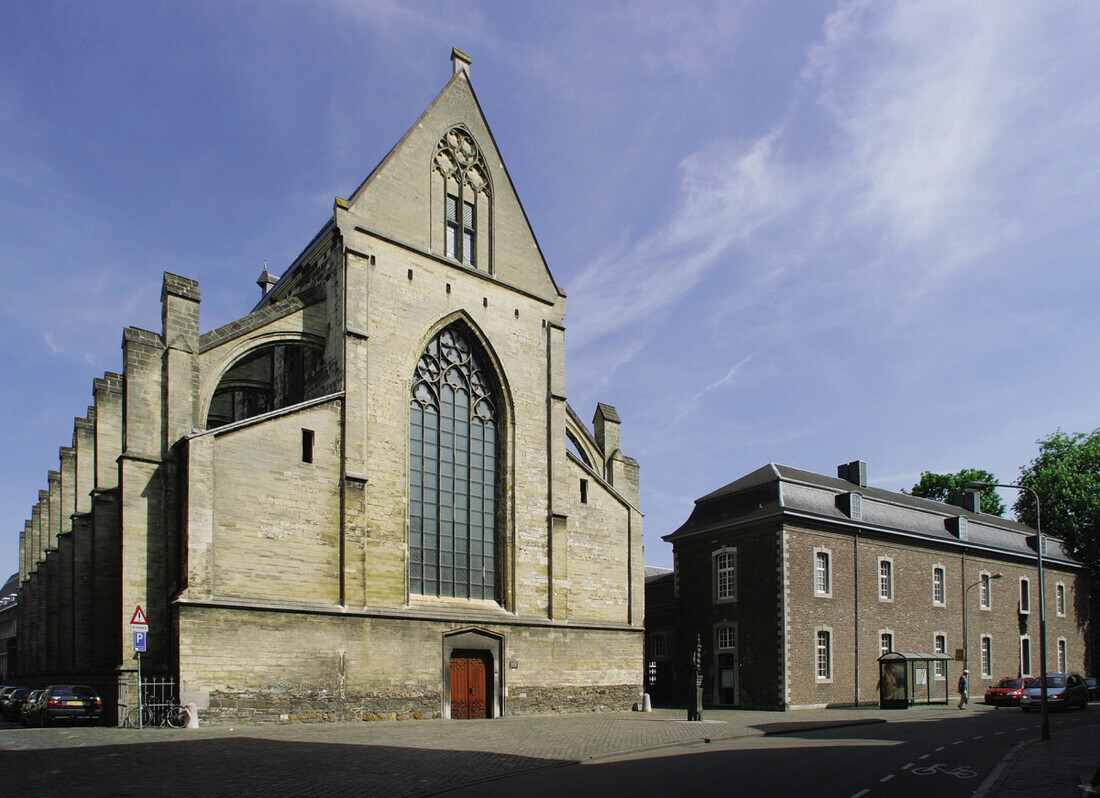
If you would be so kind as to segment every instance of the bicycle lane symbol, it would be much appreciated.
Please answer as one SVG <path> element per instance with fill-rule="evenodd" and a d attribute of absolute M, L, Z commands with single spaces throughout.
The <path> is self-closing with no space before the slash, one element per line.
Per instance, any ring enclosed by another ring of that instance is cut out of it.
<path fill-rule="evenodd" d="M 937 764 L 911 769 L 910 772 L 915 775 L 922 776 L 926 776 L 938 774 L 953 776 L 960 779 L 967 779 L 974 778 L 978 775 L 976 771 L 967 767 L 963 766 L 952 767 L 948 764 Z"/>

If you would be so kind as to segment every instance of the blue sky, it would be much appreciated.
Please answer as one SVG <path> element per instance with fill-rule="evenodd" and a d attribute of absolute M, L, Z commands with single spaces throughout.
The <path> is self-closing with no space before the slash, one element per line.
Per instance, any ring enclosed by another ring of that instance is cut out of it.
<path fill-rule="evenodd" d="M 0 9 L 0 263 L 6 295 L 1 312 L 0 578 L 17 569 L 18 532 L 92 397 L 92 379 L 121 366 L 121 329 L 129 325 L 159 330 L 161 272 L 169 271 L 200 280 L 204 331 L 248 313 L 264 261 L 278 274 L 393 145 L 448 80 L 452 45 L 473 56 L 472 81 L 555 277 L 567 292 L 568 399 L 586 420 L 599 400 L 617 406 L 624 420 L 623 447 L 641 462 L 647 562 L 670 565 L 671 551 L 660 539 L 687 518 L 695 498 L 771 461 L 833 475 L 837 463 L 866 459 L 872 484 L 889 489 L 911 488 L 922 470 L 988 469 L 1008 481 L 1038 452 L 1034 441 L 1058 429 L 1089 432 L 1100 425 L 1098 277 L 1100 169 L 1100 4 L 1092 2 L 644 2 L 402 2 L 398 0 L 283 2 L 74 3 L 39 0 Z"/>

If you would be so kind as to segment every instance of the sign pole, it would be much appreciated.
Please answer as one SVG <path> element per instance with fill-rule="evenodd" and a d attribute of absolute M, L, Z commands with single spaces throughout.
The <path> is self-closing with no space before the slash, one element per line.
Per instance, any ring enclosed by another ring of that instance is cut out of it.
<path fill-rule="evenodd" d="M 143 711 L 142 683 L 141 672 L 141 653 L 140 651 L 136 653 L 137 663 L 137 674 L 138 716 L 138 723 L 139 729 L 142 729 Z"/>

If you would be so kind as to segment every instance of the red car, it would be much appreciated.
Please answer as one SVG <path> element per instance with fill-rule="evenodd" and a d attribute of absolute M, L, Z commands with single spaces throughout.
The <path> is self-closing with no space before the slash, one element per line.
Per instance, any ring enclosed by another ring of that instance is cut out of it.
<path fill-rule="evenodd" d="M 985 692 L 984 703 L 989 705 L 1004 706 L 1019 706 L 1021 696 L 1031 680 L 1020 678 L 1004 678 Z"/>

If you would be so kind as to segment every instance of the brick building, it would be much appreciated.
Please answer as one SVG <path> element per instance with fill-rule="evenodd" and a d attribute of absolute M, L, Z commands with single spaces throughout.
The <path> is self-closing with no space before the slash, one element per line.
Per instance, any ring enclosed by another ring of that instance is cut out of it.
<path fill-rule="evenodd" d="M 150 621 L 144 671 L 179 678 L 182 699 L 197 701 L 205 719 L 394 716 L 492 717 L 529 710 L 629 705 L 640 695 L 643 645 L 643 559 L 637 464 L 619 450 L 620 419 L 612 406 L 599 405 L 590 430 L 565 401 L 564 295 L 550 273 L 470 84 L 468 58 L 455 50 L 452 79 L 394 148 L 348 199 L 335 198 L 332 216 L 279 278 L 262 272 L 262 299 L 250 314 L 221 328 L 200 333 L 200 287 L 188 278 L 164 274 L 161 331 L 124 330 L 122 371 L 94 381 L 94 406 L 75 422 L 72 446 L 63 448 L 21 536 L 19 645 L 22 677 L 132 683 L 135 653 L 128 621 L 140 605 Z"/>
<path fill-rule="evenodd" d="M 1034 531 L 1010 520 L 974 512 L 976 493 L 966 498 L 967 509 L 868 486 L 864 462 L 841 465 L 835 478 L 772 463 L 698 500 L 687 522 L 664 538 L 674 547 L 675 573 L 653 576 L 647 585 L 647 658 L 654 699 L 683 702 L 688 694 L 690 649 L 699 633 L 706 705 L 788 709 L 878 702 L 879 657 L 888 651 L 954 657 L 959 650 L 969 658 L 972 694 L 979 695 L 998 678 L 1039 673 L 1039 589 Z M 1086 568 L 1066 555 L 1057 540 L 1047 538 L 1045 586 L 1049 672 L 1085 669 L 1089 590 Z M 921 698 L 952 696 L 962 662 L 929 662 L 916 689 Z"/>

